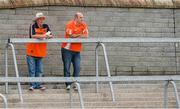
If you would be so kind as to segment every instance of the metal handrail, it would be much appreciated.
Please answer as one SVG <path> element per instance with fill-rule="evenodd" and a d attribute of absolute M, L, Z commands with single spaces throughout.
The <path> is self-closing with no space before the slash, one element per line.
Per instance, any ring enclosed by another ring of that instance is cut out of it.
<path fill-rule="evenodd" d="M 164 91 L 164 108 L 167 109 L 168 107 L 168 92 L 167 94 L 168 90 L 168 87 L 170 83 L 173 85 L 174 93 L 176 100 L 176 104 L 178 109 L 180 109 L 180 103 L 177 89 L 175 82 L 172 80 L 167 80 L 166 82 L 165 80 Z"/>
<path fill-rule="evenodd" d="M 100 77 L 99 76 L 99 66 L 98 68 L 99 64 L 98 53 L 99 43 L 97 43 L 95 50 L 95 61 L 96 59 L 95 63 L 96 67 L 95 66 L 96 74 L 96 78 Z M 96 85 L 96 93 L 100 92 L 99 91 L 99 82 L 97 80 Z"/>
<path fill-rule="evenodd" d="M 15 67 L 16 77 L 19 77 L 19 75 L 16 59 L 15 49 L 14 48 L 13 43 L 27 43 L 29 42 L 34 43 L 49 42 L 47 43 L 54 42 L 56 43 L 63 42 L 67 41 L 68 43 L 69 40 L 74 42 L 79 41 L 81 42 L 81 40 L 87 40 L 87 39 L 84 38 L 78 39 L 73 39 L 61 38 L 45 39 L 41 40 L 43 39 L 38 39 L 22 38 L 24 39 L 20 38 L 10 38 L 9 40 L 8 38 L 8 43 L 6 47 L 5 54 L 5 65 L 6 69 L 5 73 L 5 77 L 8 77 L 8 56 L 7 49 L 8 51 L 8 47 L 9 45 L 12 49 L 14 64 Z M 108 76 L 111 76 L 109 68 L 109 64 L 108 62 L 107 55 L 105 47 L 105 45 L 101 43 L 100 45 L 102 46 L 104 54 L 104 56 L 106 64 L 107 72 Z M 23 101 L 21 86 L 20 82 L 18 82 L 17 85 L 18 85 L 19 97 L 21 101 L 22 103 Z M 115 101 L 113 88 L 112 83 L 113 82 L 109 82 L 112 98 L 113 101 Z M 84 42 L 97 42 L 97 39 L 89 39 L 88 37 L 88 39 L 89 40 Z M 5 90 L 7 94 L 8 92 L 8 82 L 6 82 L 5 85 Z"/>
<path fill-rule="evenodd" d="M 160 42 L 164 43 L 167 42 L 171 43 L 170 42 L 176 43 L 174 42 L 180 42 L 180 38 L 152 38 L 136 37 L 137 38 L 133 37 L 114 37 L 104 38 L 100 37 L 102 38 L 60 38 L 44 39 L 38 39 L 22 38 L 12 38 L 8 39 L 8 43 L 45 43 L 43 42 L 49 43 L 53 43 L 70 42 L 74 42 L 91 43 L 99 43 L 97 42 L 106 43 L 112 43 L 127 42 L 125 43 L 129 42 L 133 43 L 138 42 L 150 42 L 155 43 Z"/>
<path fill-rule="evenodd" d="M 172 76 L 168 75 L 170 76 L 110 76 L 112 77 L 103 76 L 96 78 L 98 77 L 17 77 L 19 78 L 15 77 L 0 77 L 0 83 L 9 82 L 43 82 L 52 83 L 61 82 L 59 83 L 64 82 L 77 82 L 81 83 L 98 82 L 96 81 L 101 82 L 107 82 L 111 81 L 114 82 L 123 81 L 121 82 L 128 81 L 180 81 L 180 75 L 170 75 Z"/>
<path fill-rule="evenodd" d="M 84 108 L 84 104 L 80 87 L 78 83 L 89 82 L 111 82 L 128 81 L 166 81 L 170 82 L 169 81 L 173 84 L 174 92 L 176 98 L 176 102 L 178 109 L 180 106 L 179 99 L 176 84 L 175 85 L 174 81 L 180 81 L 180 75 L 172 75 L 170 76 L 120 76 L 102 77 L 17 77 L 0 77 L 0 82 L 52 82 L 50 83 L 55 82 L 72 82 L 76 83 L 78 89 L 79 99 L 80 97 L 81 108 Z M 167 87 L 169 83 L 166 83 L 164 89 L 165 87 L 164 96 L 164 106 L 166 109 L 167 105 Z M 71 93 L 72 93 L 70 90 L 70 103 L 72 102 Z M 72 89 L 72 86 L 71 87 Z"/>
<path fill-rule="evenodd" d="M 4 53 L 5 61 L 5 77 L 8 77 L 8 45 L 7 43 L 5 50 L 5 55 Z M 5 85 L 5 92 L 7 95 L 8 91 L 8 82 L 6 82 Z"/>
<path fill-rule="evenodd" d="M 72 108 L 72 93 L 73 87 L 77 87 L 77 89 L 80 101 L 81 108 L 84 109 L 84 102 L 82 96 L 82 94 L 81 90 L 80 85 L 78 82 L 74 82 L 71 84 L 70 91 L 70 108 Z"/>
<path fill-rule="evenodd" d="M 49 43 L 53 43 L 70 42 L 74 42 L 91 43 L 95 43 L 114 42 L 129 42 L 133 43 L 138 42 L 138 43 L 147 42 L 157 43 L 156 42 L 164 43 L 168 42 L 169 43 L 178 43 L 180 42 L 180 38 L 145 38 L 137 37 L 139 38 L 130 37 L 126 38 L 118 37 L 120 38 L 114 37 L 110 37 L 112 38 L 77 38 L 73 39 L 69 38 L 62 38 L 44 39 L 42 40 L 38 39 L 20 38 L 12 38 L 8 40 L 8 43 L 45 43 L 45 42 Z M 169 76 L 166 78 L 167 77 L 160 78 L 162 77 L 158 77 L 154 79 L 147 79 L 146 77 L 142 78 L 142 77 L 138 79 L 138 77 L 134 79 L 135 78 L 125 78 L 124 82 L 125 81 L 132 81 L 149 80 L 147 81 L 155 80 L 159 80 L 157 81 L 164 80 L 164 81 L 171 80 L 180 80 L 175 77 L 171 78 L 173 76 Z M 175 92 L 177 106 L 179 106 L 179 98 L 177 96 L 177 87 L 175 87 L 175 83 L 172 82 Z M 106 77 L 107 80 L 104 80 L 110 83 L 114 81 L 112 80 L 117 80 L 115 78 L 111 79 L 111 77 Z M 95 79 L 96 85 L 98 88 L 98 82 L 100 77 L 97 76 L 99 74 L 96 74 L 96 78 Z M 106 67 L 108 72 L 109 65 L 107 60 Z M 124 80 L 120 77 L 117 78 L 120 79 Z M 85 80 L 87 81 L 85 82 L 91 82 L 89 81 Z M 98 69 L 97 67 L 96 71 Z M 106 61 L 106 56 L 105 59 Z M 46 82 L 48 81 L 43 81 Z M 110 87 L 112 86 L 111 84 Z M 98 65 L 98 62 L 97 63 Z M 98 92 L 98 89 L 97 90 Z"/>
<path fill-rule="evenodd" d="M 8 107 L 8 105 L 6 97 L 0 93 L 0 97 L 3 99 L 4 105 L 4 109 L 7 109 Z"/>
<path fill-rule="evenodd" d="M 15 53 L 15 49 L 12 43 L 8 43 L 9 46 L 11 46 L 12 50 L 13 57 L 14 65 L 16 76 L 17 77 L 19 77 L 19 73 L 17 65 L 16 54 Z M 22 91 L 20 82 L 17 82 L 19 95 L 20 101 L 23 102 Z M 7 74 L 4 75 L 9 76 Z M 7 82 L 7 84 L 8 84 L 8 83 Z M 7 88 L 6 87 L 6 89 L 7 89 Z"/>
<path fill-rule="evenodd" d="M 101 46 L 103 50 L 105 63 L 107 72 L 107 76 L 110 77 L 111 77 L 110 69 L 109 66 L 108 59 L 106 51 L 106 48 L 104 44 L 102 43 L 98 43 L 96 47 L 95 53 L 96 65 L 96 77 L 99 77 L 98 68 L 99 68 L 98 61 L 98 47 Z M 114 90 L 113 91 L 113 86 L 111 81 L 109 81 L 109 85 L 111 93 L 112 99 L 112 101 L 115 101 Z M 98 82 L 96 82 L 96 92 L 98 92 Z"/>

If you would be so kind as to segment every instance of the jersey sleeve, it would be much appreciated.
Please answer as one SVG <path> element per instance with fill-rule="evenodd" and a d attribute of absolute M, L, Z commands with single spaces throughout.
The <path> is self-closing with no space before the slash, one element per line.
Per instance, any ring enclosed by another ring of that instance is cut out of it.
<path fill-rule="evenodd" d="M 48 25 L 46 23 L 45 26 L 47 28 L 47 32 L 50 31 L 51 31 Z"/>
<path fill-rule="evenodd" d="M 32 35 L 35 35 L 35 25 L 33 24 L 34 25 L 31 24 L 29 28 L 29 38 L 32 38 Z"/>
<path fill-rule="evenodd" d="M 50 31 L 51 33 L 50 34 L 52 35 L 51 28 L 50 30 L 49 25 L 45 24 L 44 23 L 44 28 L 47 28 L 47 32 Z"/>
<path fill-rule="evenodd" d="M 71 25 L 69 24 L 66 25 L 66 30 L 65 30 L 67 35 L 69 35 L 73 34 L 73 29 Z"/>
<path fill-rule="evenodd" d="M 88 28 L 86 24 L 85 23 L 84 28 L 82 32 L 83 36 L 89 37 L 88 36 Z"/>

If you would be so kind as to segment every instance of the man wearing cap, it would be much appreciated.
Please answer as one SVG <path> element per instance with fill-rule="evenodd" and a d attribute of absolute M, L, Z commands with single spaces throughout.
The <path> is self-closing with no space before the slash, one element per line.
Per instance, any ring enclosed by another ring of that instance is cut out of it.
<path fill-rule="evenodd" d="M 74 77 L 78 77 L 80 72 L 80 63 L 81 59 L 80 56 L 80 52 L 82 48 L 82 44 L 80 43 L 62 43 L 61 47 L 62 57 L 64 68 L 64 77 L 70 77 L 70 68 L 71 62 L 73 65 L 73 71 L 74 69 L 73 75 Z M 87 38 L 88 36 L 88 29 L 86 23 L 84 21 L 83 14 L 79 12 L 77 12 L 74 17 L 74 19 L 70 21 L 66 24 L 65 33 L 65 38 Z M 67 82 L 66 83 L 66 89 L 69 90 L 70 88 L 71 83 Z"/>
<path fill-rule="evenodd" d="M 29 74 L 30 77 L 41 77 L 43 74 L 43 64 L 42 60 L 46 55 L 46 43 L 28 43 L 27 46 L 26 53 L 27 57 L 27 62 Z M 29 37 L 31 38 L 35 38 L 41 40 L 48 38 L 52 38 L 52 37 L 49 26 L 47 24 L 43 24 L 43 23 L 45 19 L 45 15 L 44 17 L 43 13 L 37 13 L 34 19 L 33 18 L 33 23 L 34 24 L 30 25 L 29 33 Z M 40 89 L 44 90 L 47 88 L 43 86 L 42 86 L 40 82 L 33 82 L 29 84 L 31 85 L 30 86 L 29 90 L 33 91 L 35 89 Z"/>

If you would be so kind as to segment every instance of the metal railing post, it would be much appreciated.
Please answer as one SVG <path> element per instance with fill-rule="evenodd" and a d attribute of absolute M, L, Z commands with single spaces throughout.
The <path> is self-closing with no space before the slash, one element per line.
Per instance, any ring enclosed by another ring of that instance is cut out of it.
<path fill-rule="evenodd" d="M 169 81 L 165 81 L 164 88 L 164 108 L 166 109 L 168 106 L 168 92 L 167 94 L 168 90 Z"/>
<path fill-rule="evenodd" d="M 101 47 L 102 45 L 104 56 L 106 66 L 107 72 L 108 77 L 111 77 L 110 70 L 109 66 L 108 59 L 105 46 L 103 43 L 100 43 Z M 111 92 L 112 100 L 115 101 L 114 92 L 111 80 L 109 83 Z"/>
<path fill-rule="evenodd" d="M 98 79 L 99 75 L 99 66 L 98 62 L 99 64 L 98 59 L 98 51 L 99 43 L 97 43 L 95 50 L 95 59 L 96 63 L 95 61 L 96 69 L 95 67 L 96 72 L 96 76 Z M 99 91 L 99 84 L 98 86 L 99 82 L 97 80 L 96 85 L 96 93 L 100 92 Z"/>
<path fill-rule="evenodd" d="M 69 94 L 71 95 L 69 95 L 70 99 L 70 108 L 72 108 L 72 85 L 71 83 L 70 92 Z"/>
<path fill-rule="evenodd" d="M 4 109 L 7 109 L 8 107 L 7 100 L 5 96 L 1 94 L 0 93 L 0 97 L 3 99 L 4 105 Z"/>
<path fill-rule="evenodd" d="M 73 86 L 76 86 L 78 90 L 78 93 L 80 101 L 81 109 L 84 109 L 84 102 L 82 96 L 82 94 L 80 86 L 78 82 L 74 82 L 71 84 L 70 91 L 70 108 L 72 108 L 72 94 Z"/>
<path fill-rule="evenodd" d="M 4 53 L 5 57 L 5 77 L 8 77 L 8 43 L 5 48 L 5 55 Z M 8 82 L 5 82 L 5 93 L 8 94 Z"/>
<path fill-rule="evenodd" d="M 174 90 L 174 94 L 176 98 L 176 104 L 178 109 L 180 109 L 180 103 L 177 89 L 176 85 L 174 81 L 170 81 L 170 82 L 173 86 Z"/>
<path fill-rule="evenodd" d="M 17 79 L 18 77 L 19 79 L 19 74 L 17 64 L 15 51 L 14 47 L 12 43 L 9 43 L 10 47 L 11 45 L 13 57 L 14 65 Z M 20 82 L 17 82 L 19 95 L 20 101 L 23 102 L 22 92 L 21 87 L 21 86 Z"/>

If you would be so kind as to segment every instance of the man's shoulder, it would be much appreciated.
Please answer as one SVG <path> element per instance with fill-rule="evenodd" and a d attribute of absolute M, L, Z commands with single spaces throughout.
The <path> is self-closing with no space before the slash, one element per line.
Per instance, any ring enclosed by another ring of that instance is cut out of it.
<path fill-rule="evenodd" d="M 66 25 L 72 25 L 74 22 L 75 21 L 71 20 L 67 22 Z"/>
<path fill-rule="evenodd" d="M 30 26 L 35 28 L 36 27 L 38 26 L 34 23 L 32 24 L 30 24 Z"/>
<path fill-rule="evenodd" d="M 43 28 L 45 28 L 49 27 L 48 24 L 43 24 Z"/>
<path fill-rule="evenodd" d="M 30 25 L 34 28 L 39 28 L 37 24 L 35 23 Z M 43 28 L 48 28 L 49 27 L 48 24 L 43 24 Z"/>

